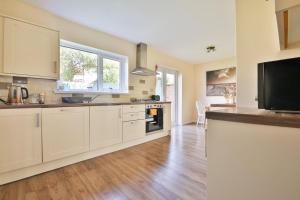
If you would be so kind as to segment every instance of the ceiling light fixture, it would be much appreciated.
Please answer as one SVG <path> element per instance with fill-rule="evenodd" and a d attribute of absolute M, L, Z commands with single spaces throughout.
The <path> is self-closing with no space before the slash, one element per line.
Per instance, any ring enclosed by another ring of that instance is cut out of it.
<path fill-rule="evenodd" d="M 207 53 L 211 53 L 216 51 L 216 47 L 213 45 L 211 45 L 206 48 Z"/>

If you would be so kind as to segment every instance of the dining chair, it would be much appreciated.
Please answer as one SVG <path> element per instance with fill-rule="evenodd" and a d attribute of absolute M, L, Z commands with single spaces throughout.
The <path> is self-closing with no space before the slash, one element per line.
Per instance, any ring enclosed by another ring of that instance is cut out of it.
<path fill-rule="evenodd" d="M 200 124 L 204 126 L 205 127 L 206 122 L 205 111 L 206 113 L 206 108 L 200 101 L 196 101 L 197 117 L 197 121 L 196 125 L 199 125 Z"/>

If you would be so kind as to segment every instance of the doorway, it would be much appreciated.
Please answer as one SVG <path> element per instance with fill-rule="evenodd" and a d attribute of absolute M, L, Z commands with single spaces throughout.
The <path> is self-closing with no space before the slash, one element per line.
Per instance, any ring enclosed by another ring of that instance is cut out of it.
<path fill-rule="evenodd" d="M 156 81 L 156 94 L 160 96 L 162 101 L 168 101 L 172 102 L 171 111 L 171 117 L 172 125 L 174 126 L 178 125 L 178 73 L 177 71 L 165 68 L 158 68 L 157 72 Z"/>

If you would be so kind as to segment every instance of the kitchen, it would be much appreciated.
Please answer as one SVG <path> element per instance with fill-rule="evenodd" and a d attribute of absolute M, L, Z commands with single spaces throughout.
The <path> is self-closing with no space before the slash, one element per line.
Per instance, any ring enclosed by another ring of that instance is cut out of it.
<path fill-rule="evenodd" d="M 14 187 L 14 183 L 21 183 L 41 177 L 45 174 L 56 172 L 67 167 L 87 162 L 91 159 L 106 158 L 102 155 L 109 155 L 114 152 L 131 151 L 129 147 L 140 148 L 136 145 L 151 145 L 150 141 L 163 140 L 167 145 L 171 132 L 172 124 L 171 120 L 172 112 L 171 102 L 165 100 L 163 91 L 159 96 L 155 95 L 156 87 L 156 70 L 166 66 L 173 66 L 186 79 L 186 74 L 192 74 L 192 65 L 183 62 L 158 53 L 152 47 L 142 43 L 132 43 L 98 31 L 93 30 L 58 17 L 20 1 L 5 1 L 0 2 L 0 74 L 0 169 L 0 199 L 14 199 L 6 188 Z M 178 123 L 188 123 L 193 122 L 193 113 L 189 114 L 185 107 L 193 107 L 192 103 L 186 103 L 192 91 L 184 90 L 185 97 L 180 97 L 183 104 Z M 18 198 L 26 198 L 26 192 Z M 182 87 L 188 87 L 192 83 L 187 83 Z M 80 65 L 73 64 L 80 60 Z M 74 72 L 70 67 L 76 68 Z"/>
<path fill-rule="evenodd" d="M 43 93 L 29 97 L 29 90 L 14 83 L 27 84 L 27 77 L 57 79 L 59 72 L 59 48 L 66 48 L 65 41 L 59 43 L 59 32 L 51 30 L 19 20 L 4 16 L 1 20 L 4 28 L 4 54 L 3 75 L 13 75 L 13 84 L 9 87 L 7 101 L 1 100 L 6 104 L 1 106 L 1 137 L 3 142 L 1 151 L 0 184 L 4 184 L 88 159 L 155 139 L 169 135 L 171 130 L 171 111 L 170 102 L 161 102 L 159 98 L 154 95 L 149 99 L 133 99 L 128 103 L 94 103 L 93 98 L 80 95 L 84 87 L 76 86 L 79 80 L 70 83 L 65 83 L 65 87 L 69 84 L 67 90 L 58 83 L 57 93 L 72 93 L 73 97 L 62 97 L 62 103 L 44 103 L 47 96 Z M 147 44 L 139 44 L 137 48 L 137 63 L 138 67 L 131 72 L 136 75 L 145 76 L 155 75 L 154 71 L 147 69 Z M 112 92 L 121 94 L 127 90 L 126 83 Z M 25 59 L 29 55 L 36 55 L 40 60 Z M 127 59 L 122 57 L 126 72 Z M 28 47 L 34 41 L 39 44 Z M 73 49 L 78 50 L 79 44 L 76 49 L 72 42 Z M 76 58 L 71 59 L 71 63 L 75 62 Z M 62 60 L 62 68 L 66 67 Z M 12 126 L 15 122 L 19 127 Z M 110 58 L 113 62 L 118 59 Z M 27 55 L 23 52 L 31 52 Z M 61 77 L 60 82 L 64 82 Z M 124 73 L 125 77 L 129 75 Z M 5 152 L 13 152 L 8 154 Z"/>
<path fill-rule="evenodd" d="M 235 2 L 231 0 L 223 3 L 194 1 L 175 4 L 171 1 L 140 2 L 104 1 L 65 1 L 0 0 L 0 199 L 203 199 L 207 199 L 207 154 L 205 124 L 196 125 L 197 112 L 195 104 L 203 87 L 202 76 L 205 72 L 201 71 L 199 77 L 198 70 L 202 64 L 231 57 L 232 62 L 223 68 L 236 66 L 234 49 L 235 31 Z M 207 47 L 216 46 L 214 52 L 207 52 Z M 223 16 L 222 20 L 213 13 L 218 13 Z M 208 24 L 214 24 L 218 29 L 213 29 Z M 224 22 L 228 26 L 223 28 Z M 196 24 L 203 24 L 205 28 Z"/>

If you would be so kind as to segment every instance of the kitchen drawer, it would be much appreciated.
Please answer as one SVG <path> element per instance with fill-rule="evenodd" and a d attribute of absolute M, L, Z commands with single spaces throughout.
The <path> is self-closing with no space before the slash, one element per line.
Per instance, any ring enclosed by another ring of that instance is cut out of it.
<path fill-rule="evenodd" d="M 123 121 L 131 121 L 140 120 L 144 120 L 145 118 L 145 111 L 141 112 L 127 113 L 125 113 L 123 115 Z"/>
<path fill-rule="evenodd" d="M 145 137 L 146 135 L 145 124 L 145 120 L 137 120 L 135 121 L 123 122 L 123 142 L 127 142 L 133 140 Z"/>
<path fill-rule="evenodd" d="M 123 105 L 123 113 L 127 113 L 138 112 L 145 112 L 145 105 L 143 104 L 139 105 Z"/>

